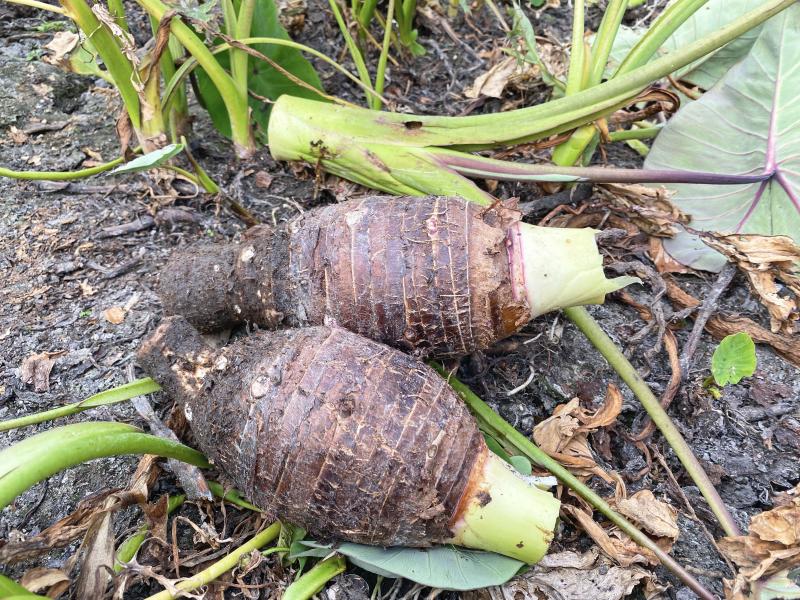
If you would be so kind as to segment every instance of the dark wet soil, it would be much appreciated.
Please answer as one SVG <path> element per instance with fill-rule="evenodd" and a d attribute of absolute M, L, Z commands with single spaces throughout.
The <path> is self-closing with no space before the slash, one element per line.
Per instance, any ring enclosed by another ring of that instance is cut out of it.
<path fill-rule="evenodd" d="M 153 288 L 158 269 L 172 249 L 202 238 L 233 240 L 247 227 L 225 202 L 180 186 L 178 196 L 166 197 L 146 175 L 99 177 L 66 185 L 0 180 L 0 420 L 60 406 L 126 382 L 139 341 L 160 320 L 161 310 Z M 668 411 L 716 482 L 723 498 L 744 527 L 751 515 L 770 507 L 772 496 L 800 482 L 800 381 L 797 370 L 766 347 L 759 347 L 757 375 L 712 397 L 703 387 L 716 341 L 704 333 L 687 379 Z M 34 30 L 48 19 L 35 11 L 0 3 L 0 165 L 21 170 L 75 170 L 90 160 L 111 160 L 119 150 L 113 127 L 119 104 L 103 82 L 68 74 L 39 60 L 52 34 Z M 597 405 L 615 375 L 582 335 L 558 313 L 540 319 L 493 351 L 464 359 L 458 375 L 526 435 L 560 403 L 576 395 L 588 406 Z M 390 69 L 386 95 L 398 110 L 451 115 L 499 110 L 509 101 L 525 106 L 545 99 L 546 89 L 540 85 L 476 106 L 461 93 L 488 65 L 487 53 L 502 43 L 503 32 L 487 8 L 477 8 L 467 20 L 461 15 L 452 20 L 453 38 L 434 20 L 422 17 L 420 37 L 428 55 Z M 718 594 L 727 569 L 700 526 L 687 516 L 686 498 L 713 535 L 722 535 L 698 492 L 658 433 L 645 443 L 665 456 L 681 488 L 676 490 L 658 462 L 649 467 L 645 454 L 626 440 L 625 432 L 642 427 L 643 412 L 637 400 L 623 387 L 625 400 L 618 424 L 592 442 L 600 464 L 623 475 L 630 492 L 646 487 L 681 510 L 681 535 L 672 554 Z M 319 188 L 311 170 L 274 163 L 265 150 L 245 165 L 235 162 L 229 144 L 215 133 L 198 109 L 191 148 L 222 188 L 257 218 L 268 223 L 285 219 L 316 204 L 344 200 L 363 191 L 345 182 L 329 179 Z M 17 539 L 35 534 L 71 512 L 82 498 L 101 489 L 127 486 L 137 458 L 108 458 L 72 468 L 29 490 L 0 514 L 0 539 Z M 645 324 L 631 307 L 614 299 L 590 310 L 613 339 L 627 350 L 657 394 L 663 390 L 671 374 L 665 352 L 647 353 L 658 342 L 653 332 L 632 346 L 628 342 Z M 335 57 L 341 56 L 341 39 L 323 2 L 312 1 L 299 39 Z M 20 368 L 24 359 L 42 352 L 58 353 L 45 391 L 38 391 L 21 380 Z M 766 325 L 764 312 L 738 278 L 722 298 L 720 309 L 744 314 Z M 564 7 L 542 12 L 537 31 L 564 44 L 569 38 L 569 15 Z M 123 403 L 65 419 L 60 424 L 92 419 L 143 424 L 131 405 Z M 357 103 L 359 91 L 327 67 L 318 66 L 327 90 Z M 76 544 L 7 571 L 16 578 L 33 565 L 62 567 Z M 498 187 L 498 195 L 529 200 L 543 194 L 534 185 Z M 0 434 L 0 448 L 52 427 L 53 423 Z M 702 299 L 714 278 L 684 277 L 681 283 Z M 140 513 L 129 509 L 115 523 L 120 536 L 138 526 Z M 656 570 L 660 581 L 672 583 L 668 596 L 689 599 L 692 595 L 664 570 Z M 638 165 L 639 156 L 623 146 L 608 157 L 616 165 Z M 586 544 L 564 523 L 559 546 L 578 548 Z M 635 285 L 630 294 L 645 306 L 653 302 L 653 289 Z M 138 598 L 160 589 L 156 584 L 133 589 L 126 597 Z M 123 308 L 124 319 L 115 325 L 104 316 L 112 307 Z M 635 21 L 653 14 L 652 1 L 629 17 Z M 675 330 L 679 345 L 685 343 L 692 321 Z M 531 384 L 512 396 L 507 395 L 534 372 Z M 163 414 L 167 400 L 155 394 L 156 409 Z M 590 10 L 590 24 L 596 26 L 601 12 Z M 625 258 L 648 261 L 641 252 Z M 192 535 L 185 533 L 182 544 L 192 545 Z M 168 477 L 161 485 L 164 491 L 173 485 Z M 232 587 L 225 597 L 241 597 Z M 608 496 L 613 491 L 598 485 L 597 489 Z M 669 302 L 658 300 L 669 315 Z"/>

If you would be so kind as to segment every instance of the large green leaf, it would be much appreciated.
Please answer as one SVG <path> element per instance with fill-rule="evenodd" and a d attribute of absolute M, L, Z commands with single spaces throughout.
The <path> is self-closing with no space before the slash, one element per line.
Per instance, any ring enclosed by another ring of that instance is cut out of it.
<path fill-rule="evenodd" d="M 795 4 L 766 23 L 748 55 L 728 72 L 718 85 L 699 99 L 680 110 L 661 131 L 644 163 L 648 169 L 682 169 L 731 174 L 766 174 L 763 182 L 736 186 L 692 185 L 679 184 L 667 186 L 675 191 L 673 202 L 692 217 L 691 227 L 698 230 L 769 235 L 788 235 L 800 244 L 800 67 L 800 5 Z M 726 261 L 721 255 L 705 246 L 696 236 L 682 232 L 665 243 L 666 250 L 680 262 L 698 269 L 718 271 Z"/>
<path fill-rule="evenodd" d="M 710 0 L 675 31 L 653 58 L 658 58 L 685 46 L 714 32 L 749 11 L 758 7 L 764 0 Z M 762 27 L 757 27 L 716 51 L 676 72 L 681 79 L 705 89 L 709 89 L 737 62 L 750 50 Z M 622 26 L 619 31 L 609 58 L 609 71 L 613 73 L 630 50 L 647 30 Z"/>
<path fill-rule="evenodd" d="M 351 563 L 367 571 L 389 578 L 401 577 L 434 588 L 464 591 L 503 584 L 519 572 L 525 563 L 498 554 L 449 546 L 437 546 L 429 548 L 386 548 L 350 543 L 342 543 L 335 546 L 304 540 L 301 544 L 312 549 L 293 555 L 298 557 L 305 556 L 325 556 L 334 550 L 347 557 Z"/>
<path fill-rule="evenodd" d="M 275 69 L 267 62 L 251 56 L 248 62 L 248 87 L 254 93 L 274 101 L 283 94 L 318 100 L 322 100 L 319 94 L 295 83 Z M 283 46 L 257 44 L 250 46 L 274 61 L 285 70 L 316 89 L 322 90 L 322 84 L 314 68 L 299 50 Z M 225 106 L 219 93 L 205 72 L 198 68 L 196 72 L 197 91 L 201 102 L 208 111 L 216 128 L 226 136 L 230 136 L 230 124 Z M 289 40 L 290 37 L 279 21 L 277 9 L 273 0 L 256 0 L 250 37 L 271 37 Z M 267 127 L 271 109 L 271 105 L 253 97 L 249 97 L 253 123 L 257 140 L 263 143 L 267 142 Z M 226 51 L 215 55 L 220 63 L 226 70 L 230 70 L 230 52 Z M 240 0 L 234 0 L 235 9 L 239 10 Z"/>

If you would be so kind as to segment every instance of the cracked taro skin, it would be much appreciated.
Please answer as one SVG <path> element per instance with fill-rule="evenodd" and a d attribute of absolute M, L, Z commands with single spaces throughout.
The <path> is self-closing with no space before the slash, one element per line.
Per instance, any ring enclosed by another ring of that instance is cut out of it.
<path fill-rule="evenodd" d="M 239 244 L 200 244 L 176 252 L 161 273 L 159 291 L 167 315 L 183 315 L 198 329 L 210 331 L 247 322 L 270 328 L 334 324 L 420 357 L 462 356 L 490 346 L 515 332 L 532 317 L 525 295 L 519 295 L 521 273 L 512 273 L 509 264 L 509 230 L 519 222 L 519 213 L 502 207 L 483 208 L 460 198 L 371 196 L 362 200 L 316 208 L 276 227 L 258 226 L 251 229 Z"/>
<path fill-rule="evenodd" d="M 445 381 L 426 365 L 399 351 L 361 337 L 342 328 L 321 326 L 259 333 L 238 340 L 218 351 L 206 345 L 196 330 L 183 317 L 170 317 L 146 340 L 138 354 L 138 362 L 184 409 L 199 447 L 223 473 L 226 480 L 269 514 L 304 527 L 320 538 L 331 537 L 375 545 L 425 546 L 452 538 L 451 527 L 472 495 L 488 450 L 471 415 Z"/>

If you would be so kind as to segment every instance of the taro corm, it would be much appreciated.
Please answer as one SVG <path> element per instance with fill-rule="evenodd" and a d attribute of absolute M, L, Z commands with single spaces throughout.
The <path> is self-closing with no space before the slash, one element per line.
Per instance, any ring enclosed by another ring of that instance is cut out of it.
<path fill-rule="evenodd" d="M 636 279 L 625 277 L 606 280 L 592 230 L 536 227 L 521 222 L 519 212 L 501 206 L 483 207 L 459 198 L 429 197 L 370 197 L 363 200 L 317 208 L 275 228 L 261 226 L 251 229 L 240 244 L 201 244 L 176 253 L 161 273 L 160 293 L 166 313 L 183 315 L 197 328 L 208 331 L 248 321 L 271 328 L 334 323 L 369 338 L 421 356 L 461 356 L 487 347 L 517 331 L 533 317 L 555 309 L 604 301 L 604 295 Z"/>
<path fill-rule="evenodd" d="M 424 364 L 399 351 L 339 328 L 322 326 L 257 333 L 217 351 L 206 345 L 200 335 L 182 316 L 167 318 L 143 345 L 137 357 L 141 365 L 183 407 L 199 447 L 233 485 L 270 515 L 306 528 L 319 539 L 337 539 L 382 546 L 426 546 L 436 543 L 449 543 L 493 551 L 533 564 L 545 554 L 558 516 L 559 502 L 549 493 L 532 484 L 489 450 L 473 418 L 445 380 Z"/>

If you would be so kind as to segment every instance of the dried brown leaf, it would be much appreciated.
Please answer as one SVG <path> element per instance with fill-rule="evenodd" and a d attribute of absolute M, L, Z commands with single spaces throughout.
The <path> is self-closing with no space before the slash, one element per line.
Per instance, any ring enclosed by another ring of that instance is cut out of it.
<path fill-rule="evenodd" d="M 0 540 L 0 564 L 10 564 L 33 558 L 46 553 L 56 548 L 64 547 L 85 533 L 91 523 L 93 515 L 102 509 L 102 505 L 106 498 L 116 490 L 104 490 L 86 498 L 80 502 L 75 511 L 38 534 L 27 539 L 7 541 Z"/>
<path fill-rule="evenodd" d="M 631 220 L 638 228 L 652 236 L 661 237 L 673 237 L 678 231 L 677 226 L 680 222 L 684 224 L 690 222 L 687 216 L 669 200 L 670 193 L 663 187 L 653 188 L 637 184 L 604 184 L 601 188 L 612 209 Z"/>
<path fill-rule="evenodd" d="M 575 398 L 566 404 L 557 406 L 552 416 L 536 425 L 533 432 L 533 437 L 538 446 L 554 458 L 570 469 L 579 477 L 599 476 L 610 483 L 615 483 L 615 479 L 597 464 L 589 445 L 588 434 L 601 427 L 607 426 L 614 422 L 621 409 L 622 397 L 617 388 L 612 384 L 608 388 L 604 403 L 597 411 L 589 411 L 580 406 L 579 399 Z"/>
<path fill-rule="evenodd" d="M 45 58 L 45 61 L 51 64 L 59 66 L 68 66 L 68 58 L 72 51 L 80 44 L 80 36 L 76 33 L 65 31 L 55 33 L 54 38 L 49 43 L 45 45 L 45 49 L 49 50 L 51 54 Z"/>
<path fill-rule="evenodd" d="M 20 368 L 20 379 L 27 385 L 33 385 L 35 391 L 40 393 L 49 391 L 49 376 L 58 356 L 64 354 L 64 350 L 57 352 L 45 352 L 35 354 L 24 359 Z"/>
<path fill-rule="evenodd" d="M 752 290 L 769 312 L 772 332 L 795 333 L 794 323 L 800 318 L 800 248 L 789 236 L 764 236 L 752 234 L 734 234 L 726 235 L 710 232 L 703 232 L 700 237 L 705 244 L 721 253 L 738 266 L 747 276 Z M 792 294 L 783 294 L 781 287 Z"/>
<path fill-rule="evenodd" d="M 112 496 L 106 500 L 103 511 L 93 517 L 78 553 L 80 560 L 76 585 L 76 595 L 80 598 L 102 598 L 111 579 L 112 568 L 114 563 L 114 540 L 113 517 L 114 513 L 110 510 L 117 502 L 116 497 Z"/>
<path fill-rule="evenodd" d="M 653 574 L 640 567 L 622 567 L 611 564 L 605 557 L 601 556 L 595 547 L 583 554 L 568 551 L 547 555 L 541 562 L 525 573 L 503 586 L 504 597 L 519 600 L 584 600 L 588 598 L 595 600 L 619 600 L 630 594 L 637 585 L 651 580 Z"/>
<path fill-rule="evenodd" d="M 800 495 L 794 494 L 789 503 L 761 513 L 752 518 L 749 533 L 745 535 L 726 537 L 719 541 L 719 547 L 726 556 L 740 568 L 736 580 L 729 583 L 730 592 L 729 597 L 736 597 L 744 593 L 747 587 L 763 577 L 773 575 L 778 572 L 800 566 Z M 795 489 L 800 493 L 800 485 Z"/>
<path fill-rule="evenodd" d="M 648 255 L 655 265 L 656 268 L 659 273 L 694 273 L 694 270 L 678 262 L 664 249 L 662 239 L 657 237 L 650 237 L 649 242 Z"/>
<path fill-rule="evenodd" d="M 505 57 L 493 66 L 486 72 L 477 77 L 472 85 L 468 88 L 464 90 L 464 96 L 471 99 L 476 99 L 482 96 L 497 98 L 502 98 L 503 93 L 511 78 L 519 68 L 517 59 L 513 57 Z"/>
<path fill-rule="evenodd" d="M 60 569 L 40 567 L 36 567 L 27 571 L 20 580 L 20 584 L 26 589 L 31 592 L 36 593 L 47 590 L 47 596 L 54 599 L 67 590 L 70 584 L 70 580 L 67 574 Z"/>
<path fill-rule="evenodd" d="M 658 564 L 658 560 L 652 552 L 638 545 L 623 533 L 613 528 L 610 533 L 606 532 L 598 523 L 593 520 L 592 515 L 575 506 L 564 504 L 561 510 L 574 519 L 603 551 L 608 556 L 624 567 L 628 567 L 636 563 L 649 564 L 653 565 Z"/>
<path fill-rule="evenodd" d="M 644 489 L 626 499 L 622 499 L 617 502 L 617 508 L 621 513 L 640 525 L 644 529 L 655 536 L 662 538 L 668 538 L 673 542 L 677 540 L 680 532 L 677 524 L 678 510 L 664 502 L 657 499 L 650 490 Z"/>
<path fill-rule="evenodd" d="M 126 314 L 124 309 L 118 306 L 114 306 L 105 310 L 103 314 L 106 320 L 110 323 L 117 325 L 123 322 Z"/>

